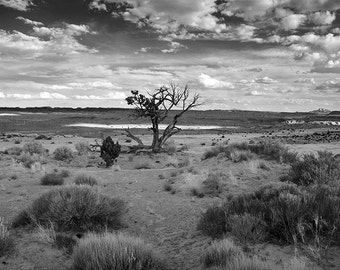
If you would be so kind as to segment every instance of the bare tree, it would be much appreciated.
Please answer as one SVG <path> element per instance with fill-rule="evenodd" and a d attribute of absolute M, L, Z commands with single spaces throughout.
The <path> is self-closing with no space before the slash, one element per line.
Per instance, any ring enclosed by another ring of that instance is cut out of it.
<path fill-rule="evenodd" d="M 198 101 L 200 95 L 196 94 L 191 98 L 189 96 L 189 89 L 187 85 L 183 89 L 179 88 L 178 85 L 171 83 L 170 86 L 162 86 L 156 90 L 153 94 L 148 93 L 148 97 L 138 92 L 140 91 L 131 91 L 132 95 L 126 98 L 128 105 L 135 105 L 135 116 L 139 118 L 150 118 L 152 125 L 151 130 L 153 133 L 153 138 L 151 148 L 154 151 L 159 151 L 164 143 L 172 136 L 182 130 L 176 126 L 178 120 L 184 113 L 193 108 L 201 105 Z M 168 116 L 170 110 L 175 109 L 180 110 L 173 117 L 171 121 L 162 133 L 159 131 L 159 124 L 163 122 Z M 140 139 L 133 135 L 127 129 L 128 136 L 135 140 L 141 145 Z"/>

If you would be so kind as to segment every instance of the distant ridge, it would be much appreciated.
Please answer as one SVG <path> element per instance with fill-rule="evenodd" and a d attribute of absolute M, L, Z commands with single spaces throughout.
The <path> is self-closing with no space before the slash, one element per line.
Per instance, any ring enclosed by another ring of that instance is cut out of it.
<path fill-rule="evenodd" d="M 328 114 L 328 115 L 333 116 L 340 116 L 340 111 L 333 111 Z"/>
<path fill-rule="evenodd" d="M 310 112 L 310 113 L 323 114 L 327 114 L 331 113 L 331 111 L 327 109 L 323 108 L 319 108 L 319 109 L 311 111 Z"/>

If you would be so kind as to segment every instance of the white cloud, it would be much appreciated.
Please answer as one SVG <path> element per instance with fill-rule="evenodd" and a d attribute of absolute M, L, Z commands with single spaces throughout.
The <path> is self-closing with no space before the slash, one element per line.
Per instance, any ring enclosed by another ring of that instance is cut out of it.
<path fill-rule="evenodd" d="M 22 21 L 26 24 L 36 26 L 43 26 L 44 24 L 40 22 L 34 21 L 31 20 L 20 16 L 16 18 Z"/>
<path fill-rule="evenodd" d="M 234 88 L 234 86 L 232 83 L 219 80 L 215 79 L 208 75 L 203 73 L 201 73 L 199 77 L 199 82 L 204 86 L 208 88 Z"/>
<path fill-rule="evenodd" d="M 307 16 L 303 14 L 292 14 L 288 16 L 283 18 L 281 21 L 281 25 L 283 29 L 287 31 L 296 29 L 307 20 Z"/>
<path fill-rule="evenodd" d="M 13 94 L 7 94 L 6 97 L 7 98 L 24 99 L 31 99 L 34 97 L 30 94 L 21 94 L 15 93 Z"/>
<path fill-rule="evenodd" d="M 256 96 L 261 96 L 265 95 L 265 93 L 260 91 L 254 90 L 253 90 L 249 92 L 249 95 Z"/>
<path fill-rule="evenodd" d="M 89 8 L 92 9 L 107 11 L 107 8 L 105 4 L 104 3 L 100 3 L 99 0 L 95 0 L 89 4 Z"/>
<path fill-rule="evenodd" d="M 2 92 L 0 92 L 0 98 L 5 98 L 7 96 Z"/>
<path fill-rule="evenodd" d="M 340 92 L 340 80 L 328 80 L 324 82 L 316 87 L 316 90 L 324 91 L 331 90 L 336 92 Z"/>
<path fill-rule="evenodd" d="M 40 92 L 39 97 L 42 99 L 55 99 L 60 100 L 69 99 L 66 96 L 59 93 L 42 92 Z"/>
<path fill-rule="evenodd" d="M 0 0 L 0 5 L 1 5 L 15 9 L 21 11 L 27 11 L 28 9 L 32 4 L 33 3 L 29 0 Z"/>
<path fill-rule="evenodd" d="M 314 78 L 300 78 L 294 81 L 296 83 L 303 83 L 314 84 L 316 83 Z"/>
<path fill-rule="evenodd" d="M 114 92 L 106 95 L 101 96 L 91 95 L 77 95 L 73 96 L 74 99 L 81 100 L 104 100 L 108 99 L 113 100 L 124 100 L 127 96 L 122 92 Z"/>
<path fill-rule="evenodd" d="M 121 89 L 121 87 L 119 86 L 114 85 L 113 83 L 107 80 L 98 80 L 96 81 L 84 82 L 70 83 L 66 86 L 71 87 L 76 89 L 91 90 L 95 90 L 106 89 L 104 90 L 111 89 Z"/>
<path fill-rule="evenodd" d="M 328 25 L 332 24 L 332 23 L 336 18 L 336 17 L 335 13 L 332 13 L 328 11 L 320 11 L 322 12 L 317 12 L 313 13 L 308 16 L 310 21 L 314 23 L 316 25 Z"/>
<path fill-rule="evenodd" d="M 89 32 L 88 26 L 83 25 L 65 24 L 65 28 L 52 28 L 33 26 L 34 36 L 25 34 L 18 31 L 8 32 L 0 29 L 0 53 L 7 54 L 26 54 L 28 58 L 36 58 L 43 55 L 45 56 L 50 54 L 59 55 L 57 56 L 83 53 L 94 53 L 98 51 L 87 47 L 78 42 L 78 41 L 75 37 Z"/>
<path fill-rule="evenodd" d="M 263 77 L 261 78 L 256 78 L 254 81 L 254 82 L 264 84 L 270 84 L 279 82 L 269 77 Z"/>
<path fill-rule="evenodd" d="M 183 45 L 178 42 L 175 42 L 171 41 L 169 47 L 171 48 L 167 49 L 160 50 L 164 53 L 174 53 L 178 52 L 181 48 L 183 48 L 187 49 L 187 47 Z"/>

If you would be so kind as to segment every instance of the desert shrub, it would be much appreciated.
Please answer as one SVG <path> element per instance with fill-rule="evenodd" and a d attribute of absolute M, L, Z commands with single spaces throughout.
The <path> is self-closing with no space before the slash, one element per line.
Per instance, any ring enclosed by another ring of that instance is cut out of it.
<path fill-rule="evenodd" d="M 148 161 L 143 161 L 138 163 L 133 167 L 138 170 L 141 169 L 151 169 L 153 168 L 152 164 Z"/>
<path fill-rule="evenodd" d="M 109 197 L 101 194 L 95 189 L 89 186 L 84 185 L 82 186 L 66 186 L 46 192 L 33 202 L 31 206 L 19 213 L 13 222 L 13 226 L 16 227 L 32 224 L 34 225 L 38 224 L 45 225 L 52 223 L 57 231 L 74 231 L 79 232 L 91 230 L 101 230 L 105 228 L 111 228 L 116 229 L 122 227 L 121 219 L 126 207 L 125 202 L 120 199 Z"/>
<path fill-rule="evenodd" d="M 34 163 L 42 161 L 41 160 L 41 156 L 37 154 L 31 154 L 27 152 L 23 152 L 18 158 L 18 161 L 22 163 L 22 165 L 26 168 L 31 168 L 31 167 Z"/>
<path fill-rule="evenodd" d="M 91 186 L 98 185 L 98 184 L 97 180 L 94 177 L 84 174 L 80 175 L 79 175 L 75 177 L 74 183 L 77 185 L 89 185 Z"/>
<path fill-rule="evenodd" d="M 54 244 L 55 244 L 57 248 L 65 250 L 67 254 L 71 254 L 73 251 L 73 250 L 77 243 L 77 240 L 75 236 L 71 234 L 60 233 L 56 233 L 55 236 Z"/>
<path fill-rule="evenodd" d="M 259 163 L 259 168 L 263 170 L 270 171 L 271 169 L 270 168 L 265 162 L 261 161 Z"/>
<path fill-rule="evenodd" d="M 159 175 L 159 179 L 165 179 L 165 175 L 162 173 L 160 174 Z"/>
<path fill-rule="evenodd" d="M 242 215 L 234 215 L 230 216 L 227 222 L 230 227 L 231 234 L 237 238 L 241 243 L 246 244 L 249 242 L 254 243 L 262 242 L 266 238 L 267 234 L 266 227 L 262 218 L 246 213 Z"/>
<path fill-rule="evenodd" d="M 40 180 L 41 184 L 44 185 L 63 185 L 64 183 L 64 178 L 61 174 L 55 173 L 48 173 L 50 174 L 45 174 Z"/>
<path fill-rule="evenodd" d="M 73 154 L 72 150 L 69 147 L 64 146 L 57 148 L 53 153 L 54 157 L 56 160 L 65 161 L 71 160 L 73 158 Z"/>
<path fill-rule="evenodd" d="M 172 140 L 171 140 L 167 141 L 167 142 L 163 144 L 163 150 L 167 153 L 171 155 L 175 154 L 177 152 L 177 148 L 174 141 Z"/>
<path fill-rule="evenodd" d="M 218 146 L 215 146 L 205 151 L 202 157 L 202 160 L 205 160 L 213 157 L 217 157 L 220 153 L 225 153 L 225 151 L 226 147 L 221 145 L 216 145 Z"/>
<path fill-rule="evenodd" d="M 226 269 L 233 269 L 231 267 L 236 258 L 242 255 L 242 250 L 231 241 L 227 239 L 223 239 L 215 242 L 209 247 L 207 249 L 203 255 L 202 260 L 204 267 L 221 266 L 226 267 Z"/>
<path fill-rule="evenodd" d="M 201 231 L 205 234 L 213 238 L 218 238 L 222 236 L 226 233 L 226 213 L 222 207 L 217 206 L 213 206 L 209 208 L 208 208 L 206 212 L 201 216 L 199 221 L 198 224 L 197 229 Z"/>
<path fill-rule="evenodd" d="M 41 143 L 35 142 L 29 142 L 31 143 L 26 143 L 23 147 L 23 151 L 28 153 L 32 155 L 35 154 L 36 154 L 40 155 L 45 153 L 45 149 L 43 147 Z"/>
<path fill-rule="evenodd" d="M 124 270 L 130 269 L 137 270 L 164 270 L 168 268 L 165 265 L 157 255 L 152 251 L 151 247 L 144 243 L 141 239 L 121 234 L 106 233 L 101 235 L 89 234 L 85 238 L 80 240 L 78 245 L 74 248 L 73 263 L 73 270 Z"/>
<path fill-rule="evenodd" d="M 318 158 L 313 154 L 305 154 L 301 160 L 297 160 L 293 163 L 292 163 L 290 171 L 288 173 L 287 177 L 280 179 L 284 181 L 289 181 L 299 185 L 307 186 L 315 184 L 317 185 L 328 184 L 339 184 L 340 176 L 340 164 L 331 152 L 323 151 L 318 151 Z"/>
<path fill-rule="evenodd" d="M 65 178 L 70 176 L 70 172 L 67 170 L 64 169 L 60 171 L 59 174 L 63 177 Z"/>
<path fill-rule="evenodd" d="M 184 159 L 178 162 L 178 167 L 181 168 L 186 167 L 190 165 L 190 161 L 189 157 L 185 157 Z"/>
<path fill-rule="evenodd" d="M 21 155 L 22 151 L 23 153 L 23 149 L 20 147 L 11 147 L 7 149 L 3 152 L 6 154 L 18 156 Z"/>
<path fill-rule="evenodd" d="M 254 192 L 246 194 L 242 194 L 228 198 L 222 206 L 213 206 L 200 218 L 198 229 L 213 237 L 221 237 L 228 231 L 232 231 L 232 226 L 230 222 L 233 215 L 243 215 L 248 214 L 259 218 L 257 221 L 263 224 L 263 232 L 268 233 L 268 240 L 278 240 L 284 243 L 295 243 L 300 242 L 305 243 L 309 242 L 336 241 L 340 241 L 340 188 L 334 188 L 327 186 L 317 187 L 308 189 L 291 184 L 276 183 L 264 186 Z"/>
<path fill-rule="evenodd" d="M 101 148 L 101 153 L 100 157 L 103 159 L 106 164 L 107 167 L 109 167 L 113 165 L 115 161 L 118 157 L 121 151 L 121 147 L 118 142 L 114 143 L 111 137 L 109 135 L 103 142 Z"/>
<path fill-rule="evenodd" d="M 207 177 L 203 182 L 203 188 L 202 186 L 203 192 L 204 194 L 208 194 L 213 196 L 217 196 L 222 192 L 222 188 L 223 184 L 222 183 L 222 179 L 226 176 L 221 173 L 211 173 L 213 172 L 209 173 Z"/>
<path fill-rule="evenodd" d="M 167 180 L 163 185 L 164 192 L 165 191 L 171 191 L 173 188 L 171 184 L 171 182 L 170 184 Z"/>
<path fill-rule="evenodd" d="M 91 148 L 88 142 L 79 142 L 75 144 L 75 148 L 78 154 L 79 155 L 88 154 L 86 153 L 90 152 Z"/>
<path fill-rule="evenodd" d="M 4 256 L 4 255 L 8 254 L 13 250 L 14 246 L 14 241 L 10 234 L 10 233 L 7 227 L 4 222 L 4 219 L 0 217 L 0 257 Z"/>
<path fill-rule="evenodd" d="M 224 154 L 228 158 L 236 162 L 252 159 L 253 157 L 252 153 L 274 160 L 281 162 L 290 163 L 296 161 L 297 153 L 290 152 L 289 148 L 278 142 L 262 141 L 256 144 L 249 144 L 246 142 L 230 144 L 231 145 L 218 145 L 206 151 L 203 155 L 202 160 L 208 159 L 209 158 L 216 157 L 220 154 Z"/>

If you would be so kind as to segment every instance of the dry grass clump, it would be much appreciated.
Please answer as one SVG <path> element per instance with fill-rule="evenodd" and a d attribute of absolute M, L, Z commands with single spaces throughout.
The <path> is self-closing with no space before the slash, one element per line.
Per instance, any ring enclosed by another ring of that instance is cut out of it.
<path fill-rule="evenodd" d="M 78 245 L 75 247 L 73 257 L 73 270 L 127 270 L 129 269 L 134 270 L 163 270 L 168 269 L 158 256 L 152 251 L 151 247 L 146 244 L 139 238 L 121 234 L 104 233 L 99 235 L 91 234 L 80 240 Z"/>
<path fill-rule="evenodd" d="M 74 145 L 76 150 L 79 156 L 80 155 L 85 155 L 89 153 L 91 149 L 90 144 L 87 142 L 79 142 Z"/>
<path fill-rule="evenodd" d="M 153 165 L 148 161 L 144 161 L 137 163 L 134 168 L 135 169 L 139 170 L 142 169 L 152 169 L 153 167 Z"/>
<path fill-rule="evenodd" d="M 202 192 L 205 194 L 213 196 L 217 196 L 222 192 L 223 188 L 223 183 L 222 179 L 225 179 L 226 177 L 227 176 L 222 173 L 216 173 L 210 172 L 207 176 L 207 177 L 202 183 Z"/>
<path fill-rule="evenodd" d="M 163 150 L 167 153 L 171 155 L 175 154 L 177 152 L 177 148 L 174 141 L 172 140 L 171 140 L 167 141 L 167 142 L 163 144 Z"/>
<path fill-rule="evenodd" d="M 269 159 L 275 160 L 280 162 L 291 163 L 295 161 L 297 157 L 297 153 L 289 152 L 288 148 L 282 144 L 278 142 L 263 141 L 256 144 L 250 144 L 246 142 L 230 144 L 231 145 L 218 145 L 206 151 L 203 155 L 202 160 L 208 159 L 213 157 L 217 157 L 218 155 L 223 154 L 228 158 L 235 162 L 241 162 L 239 161 L 249 160 L 253 158 L 253 154 L 266 157 Z"/>
<path fill-rule="evenodd" d="M 53 153 L 54 157 L 56 160 L 65 161 L 71 160 L 74 156 L 74 155 L 72 151 L 69 147 L 64 146 L 57 148 Z"/>
<path fill-rule="evenodd" d="M 219 241 L 215 241 L 205 252 L 202 258 L 202 262 L 204 266 L 206 268 L 214 266 L 223 266 L 227 268 L 225 269 L 234 269 L 230 267 L 232 266 L 234 261 L 237 257 L 241 256 L 242 252 L 241 248 L 235 245 L 232 241 L 227 239 L 224 239 Z"/>
<path fill-rule="evenodd" d="M 318 151 L 318 158 L 313 154 L 305 154 L 301 160 L 297 160 L 293 163 L 292 163 L 290 171 L 287 173 L 289 174 L 280 180 L 289 181 L 298 185 L 306 186 L 313 185 L 322 185 L 326 184 L 331 185 L 340 185 L 340 162 L 336 160 L 335 156 L 331 152 L 323 151 Z"/>
<path fill-rule="evenodd" d="M 28 142 L 30 143 L 26 143 L 23 147 L 23 151 L 29 153 L 31 155 L 36 154 L 40 155 L 44 154 L 46 150 L 43 147 L 41 143 L 35 142 Z"/>
<path fill-rule="evenodd" d="M 87 185 L 91 186 L 98 185 L 98 181 L 92 176 L 84 174 L 80 175 L 79 175 L 75 177 L 74 183 L 77 185 Z"/>
<path fill-rule="evenodd" d="M 122 216 L 126 209 L 126 203 L 120 199 L 113 198 L 100 194 L 98 190 L 86 185 L 81 186 L 66 186 L 46 192 L 33 202 L 31 206 L 19 213 L 12 223 L 13 227 L 17 227 L 30 224 L 35 225 L 40 224 L 44 226 L 48 225 L 52 223 L 57 231 L 71 231 L 80 232 L 92 230 L 101 230 L 107 228 L 119 229 L 122 225 Z"/>
<path fill-rule="evenodd" d="M 58 173 L 54 172 L 53 173 L 45 174 L 40 180 L 41 185 L 63 185 L 64 183 L 64 177 L 62 173 Z"/>
<path fill-rule="evenodd" d="M 10 234 L 10 233 L 7 227 L 4 222 L 4 220 L 1 216 L 0 219 L 0 257 L 4 256 L 8 254 L 13 251 L 14 247 L 14 241 Z"/>
<path fill-rule="evenodd" d="M 228 231 L 234 234 L 248 237 L 248 232 L 256 224 L 262 224 L 264 230 L 258 231 L 259 235 L 268 235 L 268 240 L 278 240 L 284 243 L 293 244 L 301 243 L 308 244 L 317 244 L 334 241 L 336 242 L 340 241 L 340 188 L 333 188 L 326 186 L 311 188 L 308 189 L 291 184 L 276 183 L 261 187 L 254 192 L 230 197 L 222 206 L 213 206 L 202 216 L 199 222 L 198 228 L 206 234 L 215 237 L 221 237 Z M 236 223 L 234 232 L 232 229 L 233 215 L 243 216 Z M 237 229 L 239 223 L 249 223 L 242 229 Z M 251 236 L 250 239 L 257 240 L 261 240 L 256 232 L 256 237 Z M 252 220 L 249 216 L 254 216 L 258 218 Z"/>
<path fill-rule="evenodd" d="M 11 147 L 7 149 L 4 152 L 5 154 L 19 156 L 23 151 L 24 150 L 20 147 Z"/>
<path fill-rule="evenodd" d="M 265 240 L 267 236 L 266 228 L 266 224 L 264 222 L 261 217 L 254 216 L 248 213 L 241 215 L 233 215 L 229 217 L 228 224 L 229 225 L 231 234 L 239 241 L 243 244 L 252 243 L 257 243 L 261 242 Z"/>
<path fill-rule="evenodd" d="M 36 163 L 41 162 L 42 158 L 39 154 L 31 154 L 28 152 L 23 152 L 18 158 L 18 160 L 24 167 L 29 169 Z"/>

